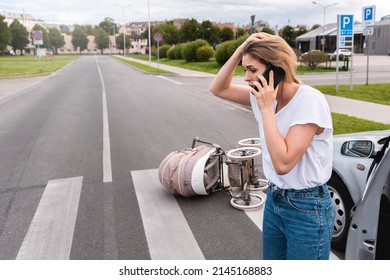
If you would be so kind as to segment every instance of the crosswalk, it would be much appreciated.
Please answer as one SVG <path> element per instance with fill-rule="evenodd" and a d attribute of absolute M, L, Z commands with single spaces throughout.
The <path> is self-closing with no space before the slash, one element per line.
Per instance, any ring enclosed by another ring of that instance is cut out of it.
<path fill-rule="evenodd" d="M 211 257 L 206 257 L 193 232 L 193 227 L 187 220 L 175 197 L 165 191 L 158 179 L 158 169 L 130 171 L 132 178 L 141 216 L 151 260 L 203 260 Z M 46 187 L 31 223 L 17 255 L 18 260 L 28 259 L 33 260 L 65 260 L 70 259 L 72 244 L 83 181 L 83 177 L 75 177 L 49 181 Z M 261 234 L 263 214 L 263 206 L 259 209 L 245 211 L 246 216 L 255 224 Z M 226 227 L 232 226 L 239 221 L 232 221 L 232 225 L 227 225 Z M 338 259 L 332 253 L 331 259 Z M 264 199 L 266 194 L 260 192 Z"/>

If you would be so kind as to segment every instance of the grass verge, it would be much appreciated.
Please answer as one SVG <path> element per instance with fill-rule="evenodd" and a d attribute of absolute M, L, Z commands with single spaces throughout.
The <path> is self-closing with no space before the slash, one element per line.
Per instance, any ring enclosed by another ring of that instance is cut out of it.
<path fill-rule="evenodd" d="M 28 55 L 22 56 L 0 56 L 0 78 L 21 77 L 41 75 L 48 75 L 58 70 L 79 57 L 79 55 L 56 55 L 52 58 L 42 57 L 40 58 L 36 56 Z"/>
<path fill-rule="evenodd" d="M 350 133 L 367 131 L 384 130 L 390 130 L 390 124 L 385 124 L 371 121 L 359 118 L 349 116 L 342 114 L 332 113 L 332 118 L 333 124 L 334 134 L 343 134 Z"/>
<path fill-rule="evenodd" d="M 161 69 L 153 67 L 140 63 L 128 60 L 129 59 L 122 58 L 117 56 L 113 56 L 113 58 L 114 58 L 125 63 L 134 67 L 142 71 L 155 74 L 169 74 L 176 75 L 175 73 L 171 72 Z"/>

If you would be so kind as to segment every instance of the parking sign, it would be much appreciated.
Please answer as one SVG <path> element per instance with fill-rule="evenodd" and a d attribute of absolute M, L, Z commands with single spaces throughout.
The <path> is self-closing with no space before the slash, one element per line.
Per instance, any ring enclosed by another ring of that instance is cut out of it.
<path fill-rule="evenodd" d="M 363 26 L 371 26 L 375 24 L 375 15 L 376 7 L 374 6 L 366 6 L 368 7 L 363 7 L 362 12 L 362 17 Z"/>
<path fill-rule="evenodd" d="M 353 46 L 353 15 L 339 15 L 338 18 L 338 42 L 339 48 L 352 48 Z"/>

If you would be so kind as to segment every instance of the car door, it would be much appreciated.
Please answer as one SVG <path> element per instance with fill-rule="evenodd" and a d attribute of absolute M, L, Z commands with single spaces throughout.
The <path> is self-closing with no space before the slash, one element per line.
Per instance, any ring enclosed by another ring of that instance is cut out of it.
<path fill-rule="evenodd" d="M 373 260 L 379 258 L 387 258 L 390 252 L 383 251 L 388 250 L 390 242 L 382 237 L 390 236 L 390 153 L 388 149 L 376 169 L 371 175 L 367 183 L 365 191 L 353 214 L 349 229 L 345 257 L 347 259 L 356 259 Z"/>

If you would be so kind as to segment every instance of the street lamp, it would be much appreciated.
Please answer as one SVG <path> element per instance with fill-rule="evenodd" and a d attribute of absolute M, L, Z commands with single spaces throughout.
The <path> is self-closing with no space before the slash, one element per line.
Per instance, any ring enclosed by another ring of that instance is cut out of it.
<path fill-rule="evenodd" d="M 205 31 L 210 31 L 211 29 L 212 28 L 209 28 L 205 29 L 201 29 L 202 33 L 202 38 L 204 41 L 205 35 Z M 197 30 L 200 30 L 198 27 Z"/>
<path fill-rule="evenodd" d="M 331 6 L 337 5 L 339 3 L 335 3 L 327 5 L 323 5 L 314 1 L 312 1 L 313 4 L 321 6 L 323 9 L 323 28 L 321 44 L 322 44 L 322 52 L 324 52 L 325 40 L 325 20 L 326 8 L 327 8 Z"/>
<path fill-rule="evenodd" d="M 131 4 L 129 5 L 125 5 L 113 4 L 116 6 L 122 8 L 123 14 L 123 19 L 124 29 L 123 36 L 124 52 L 124 56 L 126 56 L 126 44 L 125 35 L 126 31 L 125 16 L 125 8 L 132 6 Z"/>

